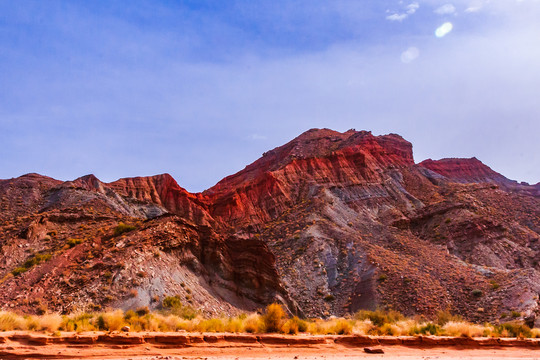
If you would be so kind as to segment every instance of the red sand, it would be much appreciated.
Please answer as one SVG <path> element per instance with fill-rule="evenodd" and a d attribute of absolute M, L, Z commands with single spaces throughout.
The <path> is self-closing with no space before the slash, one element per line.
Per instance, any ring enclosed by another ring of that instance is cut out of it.
<path fill-rule="evenodd" d="M 20 332 L 0 333 L 0 359 L 171 359 L 218 359 L 222 360 L 235 359 L 299 359 L 320 360 L 373 358 L 378 359 L 455 359 L 459 358 L 478 359 L 506 358 L 507 359 L 540 358 L 540 340 L 495 339 L 479 338 L 475 339 L 440 337 L 378 337 L 356 336 L 315 336 L 303 335 L 295 336 L 273 335 L 225 334 L 149 333 L 85 333 L 81 334 L 63 333 L 59 336 L 49 336 L 44 334 Z M 363 348 L 373 346 L 381 348 L 386 352 L 382 355 L 365 353 Z"/>

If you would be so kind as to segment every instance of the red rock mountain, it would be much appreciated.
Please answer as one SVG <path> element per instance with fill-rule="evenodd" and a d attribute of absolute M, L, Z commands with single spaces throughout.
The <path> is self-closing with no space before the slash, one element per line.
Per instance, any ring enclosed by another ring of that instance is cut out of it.
<path fill-rule="evenodd" d="M 540 186 L 516 183 L 497 173 L 476 159 L 427 160 L 415 165 L 411 144 L 396 134 L 375 136 L 368 132 L 351 130 L 341 133 L 326 129 L 312 129 L 284 145 L 264 154 L 261 158 L 202 193 L 193 194 L 180 187 L 170 175 L 121 179 L 112 183 L 104 183 L 90 175 L 66 183 L 35 174 L 0 181 L 0 307 L 34 311 L 41 307 L 66 312 L 81 308 L 120 307 L 125 309 L 141 306 L 159 307 L 163 296 L 177 294 L 206 313 L 253 311 L 274 300 L 284 303 L 291 312 L 306 316 L 342 315 L 366 308 L 392 308 L 408 314 L 434 315 L 438 310 L 448 310 L 475 321 L 504 321 L 504 315 L 516 310 L 526 322 L 540 324 L 540 263 Z"/>
<path fill-rule="evenodd" d="M 494 171 L 475 157 L 468 159 L 463 159 L 455 158 L 443 159 L 436 161 L 430 159 L 422 161 L 419 165 L 431 170 L 453 181 L 461 183 L 480 183 L 511 184 L 517 183 L 508 179 L 502 175 Z"/>

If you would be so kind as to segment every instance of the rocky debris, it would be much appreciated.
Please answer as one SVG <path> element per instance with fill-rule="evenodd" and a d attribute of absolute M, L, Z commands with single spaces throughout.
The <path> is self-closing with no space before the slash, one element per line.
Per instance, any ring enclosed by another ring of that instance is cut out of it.
<path fill-rule="evenodd" d="M 364 351 L 365 352 L 371 354 L 384 354 L 384 352 L 382 348 L 371 348 L 367 347 L 363 349 Z"/>

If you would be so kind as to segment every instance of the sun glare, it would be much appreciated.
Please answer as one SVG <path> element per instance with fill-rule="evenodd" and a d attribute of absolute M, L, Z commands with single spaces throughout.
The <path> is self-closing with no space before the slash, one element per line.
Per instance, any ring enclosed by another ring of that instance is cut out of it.
<path fill-rule="evenodd" d="M 453 24 L 450 22 L 446 22 L 436 29 L 435 33 L 436 37 L 441 38 L 445 36 L 453 30 Z"/>

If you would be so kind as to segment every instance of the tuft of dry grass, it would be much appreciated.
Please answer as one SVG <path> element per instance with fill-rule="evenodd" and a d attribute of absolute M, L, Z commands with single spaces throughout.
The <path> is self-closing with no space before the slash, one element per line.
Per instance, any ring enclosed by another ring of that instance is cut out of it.
<path fill-rule="evenodd" d="M 0 331 L 26 330 L 26 322 L 24 318 L 16 314 L 10 312 L 0 311 Z"/>
<path fill-rule="evenodd" d="M 61 315 L 54 313 L 50 314 L 46 314 L 38 317 L 39 330 L 53 332 L 58 331 L 63 320 Z"/>
<path fill-rule="evenodd" d="M 448 321 L 442 328 L 444 334 L 449 336 L 470 337 L 479 337 L 484 335 L 485 328 L 481 325 L 472 324 L 464 321 Z"/>
<path fill-rule="evenodd" d="M 312 320 L 308 322 L 307 328 L 307 332 L 314 335 L 339 335 L 352 334 L 355 323 L 355 320 L 349 320 L 341 318 L 336 319 L 324 320 L 318 319 Z"/>

